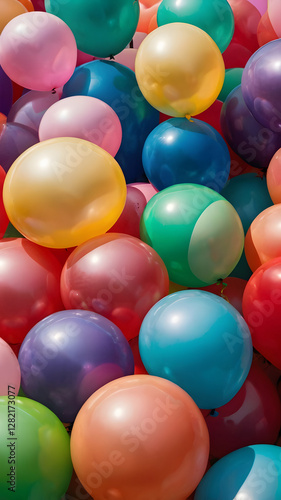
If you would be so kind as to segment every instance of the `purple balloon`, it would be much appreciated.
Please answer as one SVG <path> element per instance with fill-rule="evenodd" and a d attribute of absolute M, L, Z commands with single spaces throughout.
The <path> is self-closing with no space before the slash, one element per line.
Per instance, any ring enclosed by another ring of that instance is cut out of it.
<path fill-rule="evenodd" d="M 221 114 L 221 126 L 224 137 L 230 146 L 244 161 L 253 166 L 259 168 L 267 168 L 271 159 L 277 150 L 281 148 L 281 134 L 276 133 L 260 124 L 251 113 L 245 103 L 242 93 L 241 86 L 238 86 L 229 94 L 222 107 Z"/>
<path fill-rule="evenodd" d="M 50 409 L 65 423 L 73 422 L 78 412 L 87 399 L 98 389 L 112 380 L 134 373 L 134 360 L 130 346 L 119 328 L 106 318 L 93 312 L 78 310 L 69 310 L 55 313 L 42 320 L 32 328 L 24 340 L 19 353 L 19 360 L 22 376 L 21 382 L 23 390 L 27 396 L 41 403 Z"/>
<path fill-rule="evenodd" d="M 10 79 L 6 74 L 0 65 L 0 112 L 7 116 L 10 110 L 12 105 L 13 95 L 13 88 L 12 83 Z"/>
<path fill-rule="evenodd" d="M 7 118 L 8 122 L 20 123 L 33 129 L 38 132 L 39 125 L 43 116 L 47 109 L 59 100 L 63 91 L 59 90 L 53 92 L 29 91 L 17 100 L 13 105 L 9 113 Z"/>
<path fill-rule="evenodd" d="M 15 123 L 7 123 L 0 126 L 0 164 L 7 173 L 10 167 L 13 163 L 25 150 L 39 142 L 38 134 L 32 129 L 23 125 Z"/>
<path fill-rule="evenodd" d="M 263 46 L 253 54 L 247 63 L 243 72 L 241 85 L 244 99 L 249 109 L 253 115 L 261 124 L 274 132 L 281 133 L 281 75 L 281 39 L 277 39 Z"/>

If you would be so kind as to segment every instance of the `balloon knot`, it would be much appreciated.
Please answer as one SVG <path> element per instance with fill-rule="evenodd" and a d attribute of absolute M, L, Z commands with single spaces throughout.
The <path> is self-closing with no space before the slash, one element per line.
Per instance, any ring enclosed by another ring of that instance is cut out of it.
<path fill-rule="evenodd" d="M 224 292 L 227 286 L 227 283 L 223 282 L 223 279 L 220 279 L 217 281 L 217 285 L 222 287 L 220 293 L 222 298 L 226 300 L 229 304 L 230 302 L 228 298 L 225 294 Z"/>
<path fill-rule="evenodd" d="M 54 87 L 51 92 L 53 93 L 51 94 L 56 94 L 56 91 Z"/>
<path fill-rule="evenodd" d="M 185 114 L 185 118 L 189 121 L 193 123 L 193 120 L 191 119 L 191 115 L 187 114 L 186 116 Z"/>
<path fill-rule="evenodd" d="M 115 60 L 114 56 L 112 55 L 110 55 L 109 59 L 111 60 Z"/>

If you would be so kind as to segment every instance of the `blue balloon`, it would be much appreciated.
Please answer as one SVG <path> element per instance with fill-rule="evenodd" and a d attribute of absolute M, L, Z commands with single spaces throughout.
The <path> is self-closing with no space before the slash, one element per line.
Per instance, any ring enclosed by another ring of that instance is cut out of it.
<path fill-rule="evenodd" d="M 0 112 L 7 116 L 12 106 L 13 94 L 13 89 L 12 82 L 9 77 L 8 77 L 0 65 Z"/>
<path fill-rule="evenodd" d="M 229 176 L 231 159 L 226 143 L 219 133 L 211 125 L 196 119 L 189 120 L 185 118 L 172 118 L 158 125 L 150 134 L 146 140 L 143 151 L 143 164 L 146 175 L 150 182 L 160 191 L 174 184 L 189 183 L 204 185 L 218 192 L 225 186 Z"/>
<path fill-rule="evenodd" d="M 147 313 L 140 330 L 139 341 L 140 354 L 145 367 L 149 374 L 168 379 L 180 386 L 191 396 L 199 407 L 203 409 L 210 409 L 222 406 L 231 400 L 242 386 L 248 374 L 252 362 L 253 350 L 251 337 L 247 324 L 237 310 L 222 298 L 205 291 L 193 290 L 188 290 L 175 293 L 163 298 Z"/>
<path fill-rule="evenodd" d="M 134 72 L 125 66 L 112 61 L 100 61 L 96 60 L 77 67 L 73 75 L 63 88 L 63 97 L 67 97 L 77 95 L 85 95 L 97 98 L 105 102 L 115 110 L 121 122 L 123 136 L 120 148 L 115 158 L 122 169 L 127 183 L 129 183 L 146 180 L 142 164 L 142 150 L 146 139 L 149 134 L 159 123 L 159 112 L 148 103 L 143 96 L 138 86 Z"/>
<path fill-rule="evenodd" d="M 272 445 L 253 445 L 238 450 L 231 453 L 224 457 L 211 467 L 200 482 L 195 494 L 195 500 L 281 500 L 281 447 Z"/>

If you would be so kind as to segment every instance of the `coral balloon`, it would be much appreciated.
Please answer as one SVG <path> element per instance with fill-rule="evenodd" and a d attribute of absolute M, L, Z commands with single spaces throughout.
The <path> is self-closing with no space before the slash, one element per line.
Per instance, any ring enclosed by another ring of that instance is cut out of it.
<path fill-rule="evenodd" d="M 224 77 L 224 63 L 218 47 L 208 34 L 196 27 L 185 23 L 173 23 L 159 27 L 146 37 L 138 50 L 135 65 L 136 77 L 141 91 L 150 104 L 163 113 L 176 117 L 196 115 L 207 109 L 216 99 L 222 88 Z"/>
<path fill-rule="evenodd" d="M 157 22 L 157 11 L 162 0 L 139 0 L 140 8 L 140 14 L 139 21 L 137 27 L 137 32 L 149 33 L 158 27 Z"/>
<path fill-rule="evenodd" d="M 262 46 L 278 38 L 277 34 L 276 33 L 273 28 L 269 18 L 268 11 L 266 11 L 264 15 L 262 17 L 259 23 L 257 31 L 257 36 L 259 45 Z"/>
<path fill-rule="evenodd" d="M 35 10 L 33 4 L 31 0 L 18 0 L 23 6 L 24 4 L 24 6 L 27 10 L 27 11 L 31 12 Z"/>
<path fill-rule="evenodd" d="M 6 123 L 4 124 L 0 124 L 0 163 L 5 171 L 7 172 L 16 159 L 24 152 L 29 148 L 33 146 L 39 142 L 38 134 L 34 129 L 18 123 Z"/>
<path fill-rule="evenodd" d="M 70 29 L 62 20 L 55 16 L 44 12 L 39 12 L 29 12 L 14 19 L 5 27 L 1 35 L 0 46 L 0 63 L 7 75 L 15 82 L 23 87 L 33 90 L 48 91 L 62 86 L 68 81 L 75 69 L 77 56 L 77 48 L 74 36 Z"/>
<path fill-rule="evenodd" d="M 269 193 L 272 200 L 274 204 L 281 203 L 281 148 L 275 154 L 272 159 L 268 167 L 266 175 L 266 180 Z"/>
<path fill-rule="evenodd" d="M 60 248 L 67 248 L 77 246 L 92 237 L 105 232 L 116 222 L 124 207 L 126 196 L 126 186 L 123 174 L 118 164 L 111 155 L 99 147 L 89 142 L 75 138 L 55 138 L 38 144 L 21 155 L 13 165 L 6 177 L 3 194 L 5 207 L 9 218 L 13 225 L 25 236 L 36 243 L 49 247 Z"/>
<path fill-rule="evenodd" d="M 98 313 L 106 317 L 118 326 L 128 339 L 138 335 L 142 320 L 150 308 L 159 300 L 169 293 L 169 281 L 167 271 L 162 260 L 152 248 L 136 238 L 122 234 L 107 234 L 88 241 L 74 250 L 66 262 L 61 277 L 61 291 L 64 304 L 67 309 L 87 309 Z"/>
<path fill-rule="evenodd" d="M 28 12 L 28 10 L 20 1 L 14 0 L 0 0 L 0 9 L 1 13 L 0 26 L 0 33 L 1 33 L 7 24 L 14 18 L 18 16 Z"/>
<path fill-rule="evenodd" d="M 65 98 L 54 104 L 46 111 L 41 121 L 39 128 L 39 135 L 40 141 L 42 141 L 58 137 L 75 137 L 89 141 L 97 145 L 109 153 L 114 157 L 118 151 L 122 140 L 122 130 L 120 121 L 117 115 L 111 107 L 101 100 L 88 96 L 72 96 L 74 97 Z"/>
<path fill-rule="evenodd" d="M 10 394 L 17 395 L 20 387 L 21 377 L 21 373 L 19 363 L 17 358 L 10 346 L 0 337 L 0 396 L 7 396 Z"/>
<path fill-rule="evenodd" d="M 185 500 L 196 487 L 204 473 L 208 462 L 209 442 L 205 423 L 200 411 L 188 394 L 171 382 L 159 378 L 146 375 L 133 375 L 110 383 L 89 398 L 80 411 L 75 421 L 71 438 L 71 455 L 76 473 L 85 489 L 97 500 L 101 500 L 109 495 L 113 498 L 145 500 L 159 498 L 163 500 Z"/>
<path fill-rule="evenodd" d="M 7 120 L 11 122 L 19 124 L 24 125 L 34 130 L 38 133 L 39 126 L 42 118 L 47 109 L 59 100 L 61 96 L 61 90 L 57 91 L 50 91 L 46 92 L 36 91 L 30 91 L 20 97 L 13 105 L 9 113 Z"/>
<path fill-rule="evenodd" d="M 0 239 L 2 239 L 7 229 L 9 222 L 4 206 L 3 199 L 3 186 L 6 174 L 2 167 L 0 165 Z"/>
<path fill-rule="evenodd" d="M 279 1 L 280 0 L 268 0 L 268 10 L 269 18 L 273 28 L 275 31 L 278 37 L 281 37 L 281 29 L 280 25 L 281 15 L 281 5 Z"/>

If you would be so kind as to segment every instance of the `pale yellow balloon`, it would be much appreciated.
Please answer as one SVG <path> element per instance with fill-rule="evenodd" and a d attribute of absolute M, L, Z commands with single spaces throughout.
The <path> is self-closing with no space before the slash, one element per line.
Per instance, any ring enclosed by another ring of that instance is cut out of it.
<path fill-rule="evenodd" d="M 221 90 L 224 81 L 225 71 L 224 62 L 220 50 L 208 34 L 195 26 L 184 23 L 171 23 L 160 27 L 149 34 L 143 41 L 139 47 L 135 63 L 135 72 L 139 87 L 146 100 L 159 111 L 174 117 L 191 116 L 197 115 L 207 109 L 217 98 Z"/>
<path fill-rule="evenodd" d="M 19 156 L 8 171 L 3 188 L 3 200 L 9 219 L 19 232 L 32 241 L 42 246 L 57 248 L 67 248 L 76 246 L 95 236 L 105 233 L 118 219 L 124 207 L 126 199 L 126 183 L 122 170 L 114 158 L 104 150 L 90 142 L 75 138 L 57 138 L 38 143 Z"/>

